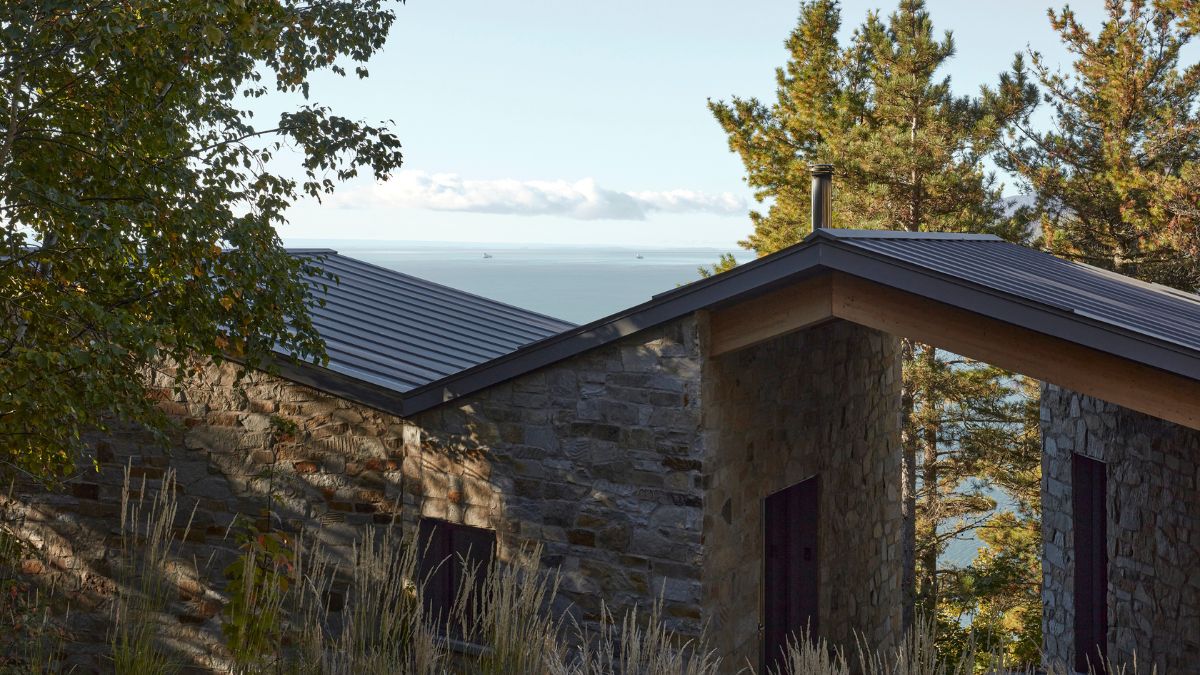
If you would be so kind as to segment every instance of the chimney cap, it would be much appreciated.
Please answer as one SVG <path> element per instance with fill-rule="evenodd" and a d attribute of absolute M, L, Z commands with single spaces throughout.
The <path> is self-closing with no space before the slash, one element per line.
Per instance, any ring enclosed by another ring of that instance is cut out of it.
<path fill-rule="evenodd" d="M 811 226 L 814 231 L 831 227 L 832 187 L 833 164 L 811 164 L 810 168 L 812 176 L 811 195 Z"/>

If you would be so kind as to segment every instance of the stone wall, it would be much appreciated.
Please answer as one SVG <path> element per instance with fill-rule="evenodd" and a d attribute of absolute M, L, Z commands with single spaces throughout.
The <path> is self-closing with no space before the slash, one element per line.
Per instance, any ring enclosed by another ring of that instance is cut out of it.
<path fill-rule="evenodd" d="M 759 661 L 763 557 L 762 500 L 768 495 L 819 473 L 821 478 L 818 561 L 820 633 L 835 642 L 853 646 L 855 630 L 863 633 L 873 645 L 887 646 L 899 630 L 901 604 L 900 575 L 900 360 L 896 338 L 841 321 L 786 335 L 708 361 L 704 379 L 705 483 L 709 486 L 704 513 L 704 604 L 710 615 L 710 631 L 731 669 Z"/>
<path fill-rule="evenodd" d="M 27 486 L 4 502 L 6 516 L 18 524 L 49 564 L 30 563 L 27 570 L 70 596 L 74 634 L 72 660 L 85 671 L 104 665 L 107 617 L 116 583 L 112 574 L 120 530 L 119 505 L 125 466 L 153 492 L 169 468 L 177 473 L 181 496 L 179 525 L 196 509 L 181 558 L 201 561 L 194 572 L 182 566 L 176 579 L 181 593 L 165 620 L 181 659 L 198 670 L 224 668 L 218 614 L 224 600 L 221 572 L 237 553 L 228 529 L 236 513 L 258 518 L 271 492 L 276 526 L 318 538 L 335 551 L 344 549 L 370 523 L 412 525 L 423 515 L 497 530 L 499 559 L 511 559 L 535 542 L 543 545 L 543 564 L 562 569 L 560 607 L 572 606 L 583 623 L 597 619 L 601 598 L 618 614 L 635 603 L 645 608 L 661 592 L 668 623 L 686 634 L 699 633 L 701 537 L 700 353 L 695 320 L 686 317 L 405 420 L 274 377 L 254 372 L 238 385 L 233 366 L 212 367 L 177 396 L 166 387 L 155 390 L 179 426 L 166 450 L 139 429 L 118 430 L 94 440 L 98 472 L 85 463 L 64 492 L 49 494 Z M 296 424 L 296 433 L 284 433 L 280 420 Z"/>
<path fill-rule="evenodd" d="M 645 608 L 662 593 L 664 617 L 672 628 L 693 636 L 700 632 L 700 530 L 702 495 L 700 468 L 703 451 L 698 432 L 700 421 L 700 351 L 695 320 L 687 317 L 414 417 L 422 432 L 424 465 L 422 511 L 426 515 L 473 524 L 470 508 L 462 509 L 441 494 L 443 480 L 455 481 L 460 471 L 447 458 L 463 454 L 488 458 L 490 487 L 499 503 L 492 523 L 481 515 L 477 524 L 495 527 L 504 541 L 543 543 L 543 562 L 562 571 L 561 604 L 571 604 L 585 621 L 598 620 L 601 601 L 618 614 L 635 605 Z"/>
<path fill-rule="evenodd" d="M 1071 495 L 1071 455 L 1076 452 L 1107 463 L 1109 658 L 1131 664 L 1135 654 L 1141 670 L 1155 664 L 1160 672 L 1200 674 L 1200 433 L 1168 422 L 1051 385 L 1042 386 L 1041 421 L 1044 453 L 1042 487 L 1044 555 L 1043 559 L 1044 645 L 1047 665 L 1063 667 L 1073 663 L 1073 549 Z"/>

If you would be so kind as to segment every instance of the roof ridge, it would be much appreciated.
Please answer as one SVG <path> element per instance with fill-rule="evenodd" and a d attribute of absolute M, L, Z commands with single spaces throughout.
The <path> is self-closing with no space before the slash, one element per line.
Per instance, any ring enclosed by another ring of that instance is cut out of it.
<path fill-rule="evenodd" d="M 938 240 L 956 240 L 1005 242 L 1004 238 L 991 234 L 958 232 L 920 231 L 916 232 L 900 230 L 872 229 L 852 229 L 820 228 L 813 231 L 805 240 L 825 237 L 837 239 L 915 239 Z"/>
<path fill-rule="evenodd" d="M 330 254 L 337 255 L 338 251 L 331 248 L 326 248 L 318 247 L 314 248 L 304 247 L 284 247 L 285 252 L 291 255 L 295 255 L 299 254 L 303 255 L 308 254 Z"/>

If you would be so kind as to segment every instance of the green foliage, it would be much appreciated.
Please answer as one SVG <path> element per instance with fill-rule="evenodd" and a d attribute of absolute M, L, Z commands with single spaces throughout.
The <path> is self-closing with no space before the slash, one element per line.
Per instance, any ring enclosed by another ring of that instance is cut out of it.
<path fill-rule="evenodd" d="M 225 570 L 229 600 L 224 609 L 225 618 L 221 626 L 227 646 L 235 661 L 241 667 L 272 667 L 280 657 L 278 648 L 284 635 L 285 602 L 292 584 L 295 554 L 290 538 L 280 532 L 260 530 L 252 525 L 243 525 L 237 536 L 241 553 Z"/>
<path fill-rule="evenodd" d="M 272 443 L 294 439 L 299 434 L 300 428 L 296 421 L 279 415 L 271 415 L 270 422 L 272 433 Z"/>
<path fill-rule="evenodd" d="M 1011 666 L 1036 667 L 1041 661 L 1041 546 L 1040 523 L 1035 517 L 1001 511 L 988 520 L 977 532 L 984 545 L 971 565 L 965 569 L 956 571 L 950 578 L 939 613 L 939 648 L 946 657 L 963 657 L 968 644 L 977 645 L 989 654 L 1002 654 Z"/>
<path fill-rule="evenodd" d="M 809 164 L 832 163 L 836 166 L 834 227 L 951 231 L 993 231 L 1018 241 L 1023 231 L 1013 219 L 1005 219 L 996 180 L 984 170 L 983 161 L 1007 123 L 1009 109 L 997 101 L 953 96 L 948 78 L 939 79 L 936 72 L 955 51 L 949 33 L 937 40 L 922 1 L 903 0 L 886 21 L 871 12 L 844 47 L 836 40 L 842 17 L 835 0 L 812 0 L 802 4 L 799 21 L 786 42 L 789 62 L 776 72 L 777 100 L 769 106 L 753 98 L 708 103 L 728 137 L 730 149 L 740 156 L 758 201 L 772 200 L 766 213 L 751 212 L 754 231 L 741 245 L 764 255 L 799 241 L 811 229 Z"/>
<path fill-rule="evenodd" d="M 998 160 L 1002 166 L 1019 175 L 1038 196 L 1037 208 L 1045 247 L 1054 253 L 1146 280 L 1194 292 L 1200 285 L 1200 63 L 1180 64 L 1180 54 L 1200 29 L 1200 13 L 1194 3 L 1181 1 L 1152 3 L 1142 0 L 1113 0 L 1107 3 L 1107 19 L 1095 35 L 1086 31 L 1070 8 L 1048 13 L 1052 26 L 1075 59 L 1067 73 L 1052 69 L 1039 54 L 1033 52 L 1031 72 L 1019 56 L 1000 89 L 1030 88 L 1036 80 L 1053 119 L 1049 130 L 1035 129 L 1030 121 L 1038 99 L 1028 98 Z"/>
<path fill-rule="evenodd" d="M 738 263 L 732 253 L 725 253 L 720 255 L 717 263 L 698 268 L 698 271 L 702 278 L 707 278 L 734 268 Z"/>
<path fill-rule="evenodd" d="M 385 127 L 345 119 L 309 97 L 308 77 L 322 68 L 344 74 L 347 63 L 362 64 L 383 45 L 394 16 L 379 0 L 349 3 L 332 0 L 225 0 L 217 1 L 14 0 L 0 4 L 0 382 L 0 464 L 47 479 L 66 474 L 85 448 L 82 435 L 115 419 L 136 420 L 162 430 L 166 421 L 146 394 L 146 378 L 165 363 L 184 364 L 177 372 L 160 374 L 156 384 L 169 387 L 187 375 L 194 357 L 236 357 L 254 366 L 277 344 L 299 358 L 322 358 L 323 348 L 307 316 L 312 292 L 297 280 L 311 265 L 285 254 L 275 231 L 290 204 L 304 196 L 319 198 L 363 168 L 382 178 L 400 165 L 399 142 Z M 262 125 L 247 106 L 274 89 L 303 96 L 303 104 Z M 285 145 L 302 155 L 301 166 L 290 174 L 275 170 L 276 155 Z"/>
<path fill-rule="evenodd" d="M 921 611 L 933 617 L 944 599 L 939 587 L 943 578 L 956 576 L 957 571 L 940 567 L 938 559 L 952 541 L 979 531 L 981 526 L 999 528 L 1011 521 L 993 516 L 997 503 L 989 489 L 999 488 L 1016 502 L 1017 509 L 1037 523 L 1040 501 L 1040 443 L 1037 382 L 994 367 L 916 344 L 914 356 L 905 362 L 905 381 L 912 403 L 905 427 L 905 438 L 920 448 L 918 485 L 915 492 L 916 512 L 916 592 Z M 978 587 L 980 593 L 999 592 L 1004 589 Z"/>

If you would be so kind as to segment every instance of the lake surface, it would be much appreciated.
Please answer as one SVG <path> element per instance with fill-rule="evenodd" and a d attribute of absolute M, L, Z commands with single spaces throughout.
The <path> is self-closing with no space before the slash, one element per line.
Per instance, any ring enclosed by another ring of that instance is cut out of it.
<path fill-rule="evenodd" d="M 652 296 L 699 278 L 698 267 L 714 263 L 724 251 L 706 248 L 648 249 L 574 246 L 570 247 L 500 244 L 465 244 L 414 242 L 379 242 L 324 240 L 288 240 L 288 246 L 333 248 L 343 255 L 575 323 L 585 323 L 649 300 Z M 754 259 L 753 252 L 734 251 L 740 262 Z"/>

